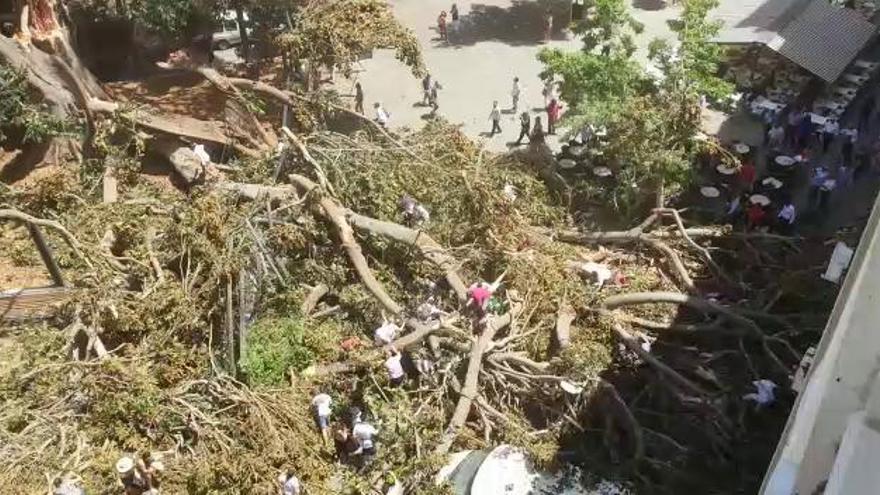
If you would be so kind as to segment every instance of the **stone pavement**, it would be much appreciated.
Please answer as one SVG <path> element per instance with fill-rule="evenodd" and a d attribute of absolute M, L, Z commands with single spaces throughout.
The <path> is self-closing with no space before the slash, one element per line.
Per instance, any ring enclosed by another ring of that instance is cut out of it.
<path fill-rule="evenodd" d="M 414 31 L 422 47 L 426 64 L 433 77 L 440 82 L 442 89 L 439 93 L 439 115 L 456 124 L 461 124 L 465 133 L 475 139 L 485 141 L 486 147 L 493 151 L 505 151 L 520 133 L 517 116 L 510 112 L 512 79 L 518 75 L 522 88 L 519 110 L 529 109 L 533 115 L 541 115 L 546 127 L 542 86 L 539 76 L 542 67 L 536 58 L 537 51 L 547 46 L 570 50 L 578 50 L 582 43 L 561 31 L 568 1 L 548 0 L 489 0 L 457 2 L 461 18 L 458 26 L 449 28 L 449 43 L 440 40 L 436 28 L 436 19 L 442 10 L 448 11 L 453 3 L 447 0 L 388 0 L 401 22 Z M 422 99 L 421 82 L 387 50 L 377 50 L 371 58 L 361 62 L 361 69 L 349 80 L 337 78 L 336 89 L 344 94 L 353 94 L 354 81 L 360 81 L 364 90 L 366 112 L 373 117 L 373 102 L 381 102 L 391 114 L 391 127 L 419 128 L 424 123 L 431 109 L 419 105 Z M 677 9 L 648 10 L 633 7 L 633 13 L 645 26 L 645 31 L 637 40 L 640 58 L 644 60 L 648 44 L 653 38 L 672 36 L 666 21 L 677 16 Z M 506 112 L 501 124 L 503 132 L 491 139 L 487 137 L 491 126 L 489 114 L 495 99 Z M 550 43 L 542 44 L 542 15 L 549 4 L 554 12 L 554 33 Z"/>

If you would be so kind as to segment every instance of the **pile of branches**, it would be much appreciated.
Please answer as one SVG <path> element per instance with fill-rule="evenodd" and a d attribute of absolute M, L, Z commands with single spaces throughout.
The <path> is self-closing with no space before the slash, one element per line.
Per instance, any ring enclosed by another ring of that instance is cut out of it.
<path fill-rule="evenodd" d="M 791 296 L 781 282 L 802 284 L 801 279 L 775 277 L 762 268 L 797 259 L 799 240 L 763 234 L 737 234 L 722 226 L 688 228 L 677 209 L 659 208 L 631 230 L 609 231 L 571 223 L 570 214 L 527 163 L 486 153 L 451 126 L 436 121 L 420 132 L 397 136 L 333 103 L 245 79 L 230 78 L 187 61 L 187 68 L 205 76 L 233 102 L 238 102 L 237 162 L 203 165 L 179 137 L 196 140 L 216 135 L 200 125 L 182 130 L 155 116 L 124 112 L 80 88 L 72 103 L 88 115 L 87 149 L 105 137 L 112 163 L 150 160 L 136 143 L 145 138 L 153 154 L 166 159 L 181 190 L 155 185 L 136 170 L 115 201 L 103 202 L 85 160 L 58 168 L 57 175 L 78 171 L 68 188 L 4 189 L 0 219 L 42 225 L 77 293 L 46 326 L 22 326 L 12 331 L 26 344 L 22 363 L 3 375 L 0 483 L 35 493 L 68 474 L 82 478 L 91 492 L 111 485 L 113 460 L 124 453 L 164 450 L 170 457 L 162 485 L 171 493 L 268 490 L 282 469 L 293 468 L 313 493 L 365 493 L 381 487 L 391 471 L 414 491 L 433 492 L 431 476 L 452 448 L 479 448 L 505 442 L 526 448 L 538 464 L 552 468 L 564 450 L 599 431 L 605 457 L 632 478 L 677 488 L 691 466 L 713 462 L 725 473 L 736 473 L 736 449 L 749 424 L 749 405 L 741 399 L 754 379 L 769 378 L 784 386 L 810 340 L 791 317 L 771 312 Z M 336 466 L 310 420 L 310 398 L 317 389 L 331 393 L 340 407 L 359 405 L 380 428 L 381 460 L 362 471 Z M 246 109 L 242 89 L 278 104 L 320 106 L 321 111 L 359 120 L 362 130 L 351 135 L 268 128 Z M 390 388 L 382 370 L 382 349 L 371 348 L 371 331 L 387 319 L 405 328 L 394 347 L 435 360 L 437 372 L 401 390 Z M 234 321 L 243 329 L 272 330 L 285 337 L 281 358 L 261 347 L 235 352 Z M 473 316 L 466 288 L 476 281 L 499 281 L 498 304 L 485 321 Z M 425 225 L 407 225 L 397 204 L 404 195 L 414 197 L 433 214 Z M 586 261 L 602 263 L 622 275 L 603 288 L 582 277 L 580 267 Z M 444 313 L 438 324 L 420 320 L 414 311 L 431 296 Z M 0 55 L 29 57 L 0 40 Z M 772 449 L 774 434 L 762 448 Z"/>

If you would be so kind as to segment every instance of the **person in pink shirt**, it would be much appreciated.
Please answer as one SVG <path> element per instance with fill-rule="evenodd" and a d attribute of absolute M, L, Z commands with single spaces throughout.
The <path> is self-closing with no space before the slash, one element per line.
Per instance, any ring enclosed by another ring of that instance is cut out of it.
<path fill-rule="evenodd" d="M 560 113 L 562 109 L 562 105 L 560 105 L 557 99 L 553 98 L 548 105 L 546 109 L 547 113 L 548 125 L 548 134 L 555 135 L 555 126 L 560 117 Z"/>
<path fill-rule="evenodd" d="M 491 297 L 493 292 L 491 285 L 480 282 L 472 285 L 469 289 L 468 294 L 474 306 L 482 316 L 485 312 L 487 303 Z"/>

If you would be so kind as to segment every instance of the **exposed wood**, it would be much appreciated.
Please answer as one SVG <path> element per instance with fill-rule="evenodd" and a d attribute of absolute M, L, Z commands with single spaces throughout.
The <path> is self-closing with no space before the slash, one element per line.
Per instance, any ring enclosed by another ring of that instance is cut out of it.
<path fill-rule="evenodd" d="M 36 319 L 43 319 L 51 317 L 59 306 L 68 300 L 76 293 L 76 289 L 65 287 L 51 287 L 46 288 L 16 289 L 0 292 L 0 321 L 15 322 Z"/>
<path fill-rule="evenodd" d="M 555 334 L 560 351 L 566 348 L 570 345 L 571 325 L 577 315 L 575 311 L 567 301 L 563 300 L 558 309 L 555 327 Z"/>
<path fill-rule="evenodd" d="M 489 319 L 478 339 L 472 346 L 468 361 L 468 366 L 462 386 L 460 396 L 447 427 L 434 451 L 434 455 L 445 455 L 451 447 L 460 429 L 465 423 L 471 410 L 473 402 L 479 393 L 479 379 L 484 353 L 494 338 L 497 332 L 511 323 L 512 319 L 511 312 L 502 316 Z"/>
<path fill-rule="evenodd" d="M 115 175 L 114 168 L 105 163 L 104 171 L 102 175 L 102 199 L 103 203 L 114 203 L 118 201 L 118 182 Z"/>
<path fill-rule="evenodd" d="M 28 223 L 27 227 L 44 263 L 52 278 L 55 286 L 62 287 L 66 287 L 67 285 L 60 268 L 55 258 L 51 248 L 42 233 L 39 227 L 33 223 Z"/>
<path fill-rule="evenodd" d="M 349 211 L 347 217 L 353 227 L 393 239 L 399 242 L 417 246 L 426 258 L 437 266 L 445 271 L 445 277 L 461 303 L 467 300 L 467 287 L 458 274 L 459 263 L 425 232 L 412 229 L 396 223 L 379 220 L 365 216 Z"/>
<path fill-rule="evenodd" d="M 158 283 L 162 284 L 165 280 L 164 274 L 161 266 L 155 254 L 153 247 L 153 241 L 155 238 L 155 229 L 151 226 L 146 228 L 145 237 L 145 246 L 147 250 L 149 260 L 155 274 Z"/>
<path fill-rule="evenodd" d="M 325 195 L 321 195 L 315 205 L 316 212 L 332 223 L 340 239 L 342 246 L 359 276 L 366 287 L 387 310 L 396 315 L 402 312 L 403 308 L 388 295 L 383 286 L 376 278 L 363 254 L 359 243 L 355 240 L 353 232 L 346 219 L 346 211 L 332 199 Z M 290 174 L 290 181 L 300 188 L 300 193 L 305 195 L 317 190 L 318 186 L 308 178 L 297 174 Z"/>
<path fill-rule="evenodd" d="M 311 315 L 319 301 L 329 292 L 329 288 L 326 284 L 320 283 L 311 289 L 305 299 L 304 299 L 300 309 L 302 315 L 306 316 Z"/>
<path fill-rule="evenodd" d="M 148 131 L 160 132 L 174 136 L 184 137 L 198 141 L 215 143 L 223 145 L 231 145 L 231 139 L 226 135 L 224 122 L 199 120 L 186 115 L 176 114 L 165 114 L 137 112 L 134 118 L 136 125 Z M 119 104 L 93 98 L 88 103 L 89 108 L 96 113 L 114 113 L 120 109 Z"/>

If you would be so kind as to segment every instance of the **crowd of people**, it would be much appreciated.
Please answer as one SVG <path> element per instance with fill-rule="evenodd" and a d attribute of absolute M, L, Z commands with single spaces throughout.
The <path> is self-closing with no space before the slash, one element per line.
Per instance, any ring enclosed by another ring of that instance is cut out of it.
<path fill-rule="evenodd" d="M 812 218 L 820 222 L 829 212 L 833 197 L 848 194 L 857 181 L 880 168 L 880 142 L 866 139 L 866 134 L 875 117 L 874 96 L 869 94 L 848 126 L 842 124 L 838 119 L 809 112 L 805 107 L 794 107 L 781 116 L 768 112 L 764 114 L 764 149 L 761 154 L 743 143 L 730 143 L 729 154 L 737 157 L 739 165 L 734 174 L 725 176 L 729 169 L 719 163 L 718 156 L 706 163 L 722 188 L 728 190 L 727 218 L 735 224 L 742 223 L 748 229 L 772 230 L 784 234 L 792 234 L 804 218 Z M 757 163 L 762 156 L 765 161 L 761 164 Z"/>

